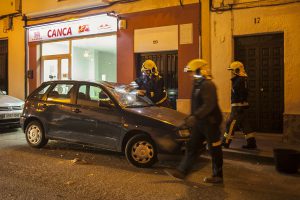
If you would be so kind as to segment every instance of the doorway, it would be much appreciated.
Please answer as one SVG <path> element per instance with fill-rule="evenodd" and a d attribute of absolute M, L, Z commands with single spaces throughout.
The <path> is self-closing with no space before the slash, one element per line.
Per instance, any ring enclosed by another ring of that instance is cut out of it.
<path fill-rule="evenodd" d="M 244 63 L 246 71 L 248 74 L 248 84 L 249 92 L 248 99 L 250 106 L 248 119 L 255 131 L 260 132 L 282 133 L 283 129 L 284 94 L 284 36 L 283 33 L 263 35 L 234 37 L 235 47 L 234 53 L 235 59 Z"/>
<path fill-rule="evenodd" d="M 152 60 L 156 63 L 158 70 L 160 74 L 164 79 L 164 85 L 167 91 L 169 100 L 172 108 L 176 110 L 176 101 L 178 97 L 178 52 L 176 51 L 169 51 L 167 52 L 161 52 L 143 53 L 137 54 L 136 58 L 137 60 L 136 73 L 136 77 L 139 77 L 141 74 L 141 67 L 144 61 L 148 59 Z"/>
<path fill-rule="evenodd" d="M 5 91 L 8 93 L 8 40 L 0 40 L 0 90 Z"/>
<path fill-rule="evenodd" d="M 69 58 L 65 56 L 47 56 L 42 58 L 42 82 L 56 80 L 67 80 L 71 79 L 71 74 Z"/>

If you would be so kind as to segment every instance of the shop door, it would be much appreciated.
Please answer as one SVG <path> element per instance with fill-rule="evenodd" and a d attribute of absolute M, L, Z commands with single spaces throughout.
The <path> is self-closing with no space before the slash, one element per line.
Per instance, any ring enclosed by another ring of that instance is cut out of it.
<path fill-rule="evenodd" d="M 282 133 L 283 127 L 284 92 L 283 71 L 284 66 L 283 61 L 284 57 L 283 52 L 284 52 L 283 45 L 284 43 L 283 34 L 274 34 L 270 35 L 237 37 L 235 39 L 235 60 L 238 60 L 244 63 L 248 76 L 249 97 L 248 99 L 250 104 L 249 115 L 248 119 L 255 131 L 262 132 Z"/>
<path fill-rule="evenodd" d="M 42 82 L 54 80 L 67 80 L 71 79 L 71 72 L 70 67 L 69 58 L 65 57 L 54 57 L 50 58 L 49 56 L 45 58 L 43 58 L 42 65 Z"/>
<path fill-rule="evenodd" d="M 8 41 L 6 40 L 0 40 L 0 90 L 8 92 Z"/>
<path fill-rule="evenodd" d="M 141 67 L 144 61 L 148 59 L 152 60 L 156 63 L 158 70 L 160 74 L 164 79 L 164 84 L 167 91 L 170 102 L 173 109 L 176 109 L 176 100 L 178 96 L 178 52 L 176 51 L 173 51 L 169 52 L 160 52 L 146 53 L 142 53 L 137 55 L 137 59 L 136 74 L 138 78 L 141 74 Z"/>

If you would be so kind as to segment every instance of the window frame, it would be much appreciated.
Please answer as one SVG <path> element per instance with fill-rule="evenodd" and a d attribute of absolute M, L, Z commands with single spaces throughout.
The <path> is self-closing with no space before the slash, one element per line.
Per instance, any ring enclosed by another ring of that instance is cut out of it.
<path fill-rule="evenodd" d="M 58 82 L 54 83 L 50 88 L 52 89 L 48 89 L 47 93 L 48 94 L 44 95 L 44 101 L 51 103 L 64 104 L 70 105 L 74 105 L 74 95 L 75 97 L 74 91 L 76 91 L 77 87 L 77 83 L 71 82 Z M 49 100 L 48 97 L 50 93 L 51 92 L 55 89 L 57 85 L 60 85 L 58 84 L 64 85 L 62 84 L 69 85 L 73 85 L 73 87 L 68 91 L 72 90 L 70 94 L 70 102 L 66 102 L 58 101 Z"/>
<path fill-rule="evenodd" d="M 75 100 L 75 104 L 79 106 L 84 107 L 100 109 L 106 108 L 107 107 L 103 107 L 99 106 L 99 102 L 100 100 L 97 101 L 97 106 L 87 105 L 83 104 L 79 104 L 78 101 L 79 91 L 81 86 L 86 86 L 86 94 L 90 95 L 90 88 L 91 86 L 96 87 L 101 89 L 101 91 L 105 92 L 105 93 L 109 99 L 111 103 L 111 108 L 116 108 L 116 104 L 114 99 L 109 93 L 102 85 L 91 83 L 79 83 L 76 90 Z M 92 102 L 96 100 L 94 100 L 86 100 Z"/>

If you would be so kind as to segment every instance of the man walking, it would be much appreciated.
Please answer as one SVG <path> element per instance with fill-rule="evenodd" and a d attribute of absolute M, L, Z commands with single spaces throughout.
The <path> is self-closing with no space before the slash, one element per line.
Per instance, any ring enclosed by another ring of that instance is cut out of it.
<path fill-rule="evenodd" d="M 205 149 L 205 141 L 206 141 L 212 157 L 212 176 L 204 178 L 204 182 L 209 183 L 223 183 L 223 170 L 222 172 L 223 159 L 220 135 L 221 137 L 220 129 L 220 125 L 222 121 L 222 115 L 218 103 L 216 88 L 214 84 L 211 80 L 210 74 L 208 73 L 207 62 L 201 59 L 195 59 L 190 61 L 185 69 L 188 72 L 194 72 L 194 80 L 191 101 L 191 115 L 185 119 L 184 125 L 191 128 L 191 133 L 189 141 L 187 143 L 185 154 L 178 167 L 174 170 L 164 170 L 167 174 L 176 178 L 184 179 L 191 169 L 194 163 L 203 149 Z"/>
<path fill-rule="evenodd" d="M 248 122 L 246 118 L 247 110 L 249 106 L 247 99 L 248 95 L 247 78 L 247 74 L 242 63 L 238 61 L 233 61 L 228 69 L 232 72 L 232 76 L 231 81 L 232 81 L 231 100 L 231 111 L 230 116 L 226 123 L 226 133 L 225 131 L 222 144 L 225 148 L 229 148 L 235 131 L 238 129 L 244 133 L 247 144 L 241 147 L 248 149 L 253 149 L 257 148 L 256 144 L 256 140 Z"/>

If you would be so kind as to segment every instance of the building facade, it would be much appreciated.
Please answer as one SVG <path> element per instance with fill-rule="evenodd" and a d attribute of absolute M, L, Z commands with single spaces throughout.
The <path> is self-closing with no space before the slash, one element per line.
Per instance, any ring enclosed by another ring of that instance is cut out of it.
<path fill-rule="evenodd" d="M 243 62 L 248 74 L 250 110 L 249 120 L 257 132 L 284 133 L 285 139 L 299 142 L 300 138 L 300 94 L 297 89 L 300 83 L 300 58 L 298 57 L 299 51 L 300 40 L 298 36 L 300 32 L 300 14 L 298 11 L 300 7 L 299 1 L 282 0 L 280 1 L 252 1 L 254 0 L 223 1 L 213 0 L 211 7 L 211 53 L 214 79 L 218 85 L 219 91 L 220 102 L 223 112 L 228 113 L 230 110 L 230 73 L 226 72 L 227 66 L 234 60 L 239 60 Z"/>
<path fill-rule="evenodd" d="M 288 0 L 269 1 L 239 0 L 234 1 L 212 0 L 207 1 L 191 0 L 180 1 L 176 0 L 163 1 L 157 0 L 129 1 L 106 1 L 96 0 L 87 2 L 78 0 L 66 1 L 49 0 L 42 3 L 38 0 L 22 0 L 22 10 L 15 8 L 18 1 L 4 0 L 0 12 L 1 25 L 0 40 L 7 49 L 1 51 L 7 58 L 7 68 L 2 67 L 1 76 L 2 80 L 6 80 L 6 88 L 9 94 L 23 99 L 43 81 L 58 79 L 75 79 L 115 81 L 126 83 L 133 81 L 139 74 L 140 66 L 143 61 L 149 58 L 156 61 L 160 71 L 164 77 L 174 108 L 182 112 L 189 113 L 189 103 L 191 88 L 191 80 L 189 76 L 183 73 L 183 69 L 189 60 L 196 58 L 203 58 L 210 63 L 213 77 L 218 89 L 219 101 L 222 111 L 226 114 L 230 112 L 230 73 L 225 69 L 234 59 L 244 62 L 248 75 L 250 90 L 249 99 L 251 106 L 249 119 L 255 130 L 259 132 L 276 132 L 283 133 L 286 138 L 299 142 L 300 134 L 300 94 L 297 89 L 300 83 L 299 68 L 300 63 L 299 52 L 299 12 L 300 2 Z M 94 30 L 94 21 L 100 22 Z"/>

